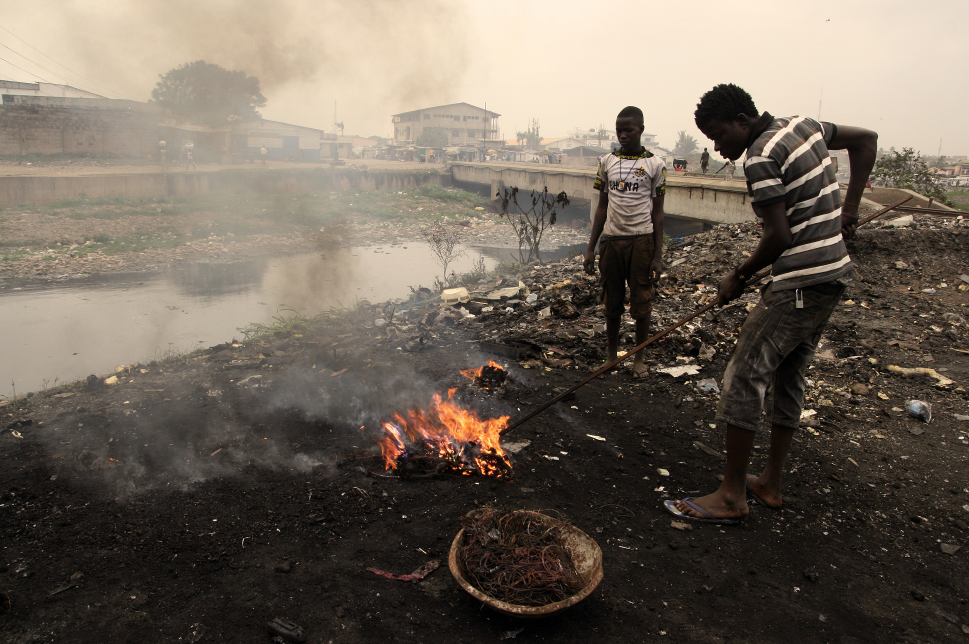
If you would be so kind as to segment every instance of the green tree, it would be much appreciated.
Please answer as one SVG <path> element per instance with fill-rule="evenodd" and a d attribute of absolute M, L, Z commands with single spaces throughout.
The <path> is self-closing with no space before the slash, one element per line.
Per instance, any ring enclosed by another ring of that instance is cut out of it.
<path fill-rule="evenodd" d="M 898 152 L 893 149 L 877 160 L 871 176 L 872 184 L 877 185 L 912 190 L 947 205 L 951 205 L 943 186 L 937 183 L 929 172 L 928 165 L 918 152 L 911 148 L 903 148 L 902 152 Z"/>
<path fill-rule="evenodd" d="M 237 120 L 251 120 L 261 117 L 257 109 L 267 103 L 260 91 L 258 78 L 246 75 L 244 71 L 231 71 L 214 64 L 200 60 L 179 66 L 161 76 L 151 94 L 151 101 L 171 109 L 174 115 L 191 123 L 214 126 Z"/>
<path fill-rule="evenodd" d="M 692 136 L 687 134 L 686 131 L 678 131 L 678 139 L 673 150 L 674 155 L 681 157 L 691 154 L 698 148 L 697 140 Z"/>
<path fill-rule="evenodd" d="M 537 119 L 532 119 L 526 131 L 516 133 L 516 138 L 519 144 L 523 146 L 523 149 L 535 150 L 539 149 L 541 140 L 540 131 L 540 127 Z"/>
<path fill-rule="evenodd" d="M 417 146 L 426 147 L 445 147 L 448 143 L 447 133 L 444 128 L 436 127 L 425 127 L 422 132 L 415 142 Z"/>

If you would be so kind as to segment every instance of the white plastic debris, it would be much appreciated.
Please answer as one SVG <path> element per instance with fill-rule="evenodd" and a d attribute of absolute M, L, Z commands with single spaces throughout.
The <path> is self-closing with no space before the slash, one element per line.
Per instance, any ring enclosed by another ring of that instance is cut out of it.
<path fill-rule="evenodd" d="M 695 375 L 699 373 L 700 367 L 696 365 L 679 365 L 677 366 L 666 367 L 657 370 L 658 372 L 665 373 L 675 378 L 685 375 Z"/>

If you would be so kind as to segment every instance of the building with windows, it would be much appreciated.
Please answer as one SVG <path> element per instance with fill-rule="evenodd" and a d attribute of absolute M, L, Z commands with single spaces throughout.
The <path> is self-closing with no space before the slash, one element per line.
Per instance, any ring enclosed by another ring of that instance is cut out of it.
<path fill-rule="evenodd" d="M 497 138 L 497 120 L 501 115 L 463 102 L 426 108 L 393 115 L 394 145 L 425 145 L 433 147 L 473 146 L 483 146 L 485 141 Z M 428 135 L 422 139 L 423 134 Z"/>

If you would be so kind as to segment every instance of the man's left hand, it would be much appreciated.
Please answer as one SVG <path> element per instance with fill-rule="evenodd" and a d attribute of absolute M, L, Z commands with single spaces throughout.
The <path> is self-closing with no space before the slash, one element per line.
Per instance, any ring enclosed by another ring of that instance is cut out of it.
<path fill-rule="evenodd" d="M 744 293 L 746 282 L 739 279 L 738 273 L 734 270 L 727 274 L 719 283 L 716 304 L 718 306 L 724 306 Z"/>
<path fill-rule="evenodd" d="M 648 274 L 650 283 L 655 284 L 659 279 L 662 272 L 662 260 L 654 260 L 650 264 Z"/>

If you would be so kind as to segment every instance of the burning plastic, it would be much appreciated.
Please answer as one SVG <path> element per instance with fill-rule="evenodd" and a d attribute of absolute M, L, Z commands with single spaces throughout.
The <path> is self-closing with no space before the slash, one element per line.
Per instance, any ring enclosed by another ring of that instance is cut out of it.
<path fill-rule="evenodd" d="M 459 371 L 462 375 L 472 380 L 476 384 L 486 390 L 496 389 L 502 387 L 508 378 L 508 372 L 492 360 L 488 364 L 476 369 L 470 369 Z"/>
<path fill-rule="evenodd" d="M 421 409 L 408 410 L 405 415 L 395 412 L 393 420 L 382 423 L 384 434 L 375 440 L 380 446 L 386 470 L 397 469 L 403 462 L 420 460 L 431 464 L 432 469 L 426 476 L 450 472 L 466 475 L 478 473 L 488 476 L 501 477 L 510 476 L 511 466 L 500 444 L 500 433 L 508 424 L 509 416 L 482 420 L 475 411 L 463 408 L 454 399 L 455 389 L 449 389 L 447 400 L 442 399 L 440 394 L 434 394 L 428 412 Z"/>

